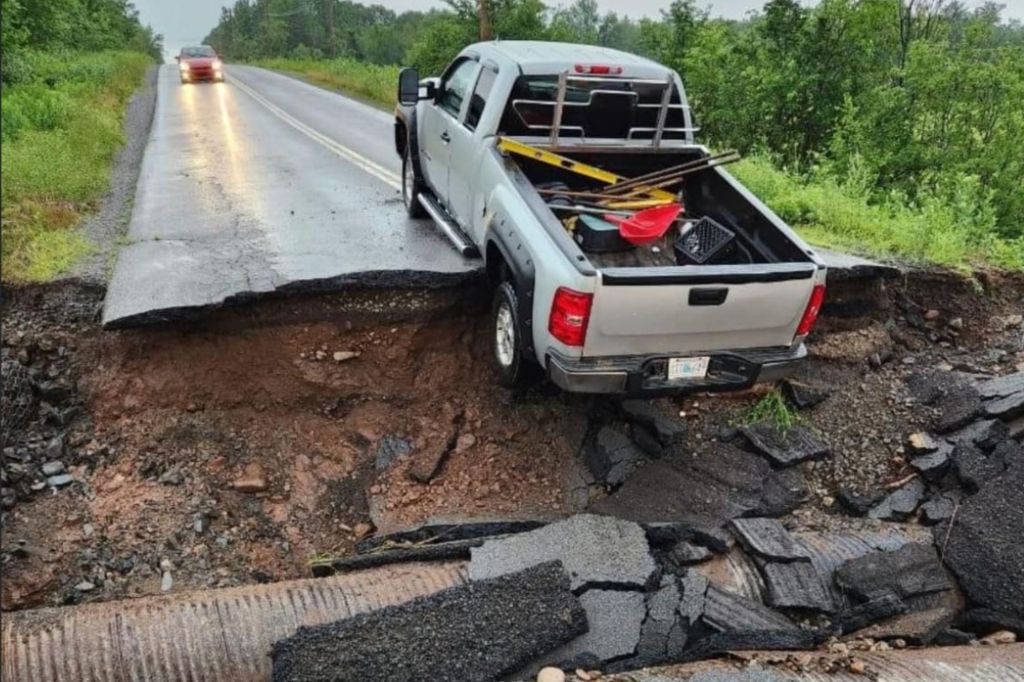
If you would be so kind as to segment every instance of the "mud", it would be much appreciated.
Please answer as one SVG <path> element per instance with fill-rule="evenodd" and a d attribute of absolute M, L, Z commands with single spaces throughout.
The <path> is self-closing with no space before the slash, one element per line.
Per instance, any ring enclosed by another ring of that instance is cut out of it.
<path fill-rule="evenodd" d="M 612 492 L 588 483 L 579 453 L 595 415 L 622 414 L 599 400 L 561 394 L 546 385 L 519 394 L 495 387 L 489 366 L 486 303 L 476 292 L 355 291 L 344 295 L 274 297 L 179 325 L 104 333 L 97 324 L 102 291 L 68 284 L 3 291 L 4 357 L 22 362 L 42 378 L 68 384 L 57 414 L 40 412 L 4 451 L 5 472 L 19 448 L 27 448 L 20 481 L 3 483 L 18 496 L 3 512 L 2 608 L 6 610 L 159 593 L 170 573 L 172 590 L 307 577 L 311 564 L 350 554 L 358 540 L 430 522 L 470 519 L 532 520 L 562 517 Z M 977 288 L 936 276 L 887 284 L 883 298 L 868 317 L 824 318 L 809 343 L 812 357 L 800 373 L 800 382 L 831 394 L 819 405 L 799 412 L 802 423 L 829 445 L 830 459 L 797 465 L 807 478 L 810 500 L 788 523 L 795 528 L 828 529 L 842 520 L 836 501 L 841 490 L 875 491 L 912 473 L 903 442 L 937 417 L 933 410 L 911 403 L 904 379 L 919 368 L 946 365 L 965 371 L 1005 374 L 1024 362 L 1019 316 L 1024 280 L 986 278 Z M 713 458 L 730 431 L 743 424 L 763 389 L 732 395 L 699 395 L 658 401 L 659 412 L 684 427 L 672 435 L 676 457 Z M 437 475 L 426 485 L 409 477 L 417 455 L 451 437 L 437 423 L 457 414 L 458 434 Z M 56 433 L 66 438 L 63 462 L 74 483 L 55 489 L 42 474 L 46 443 Z M 378 443 L 390 438 L 410 442 L 411 451 L 378 463 Z M 242 490 L 232 486 L 243 477 L 266 483 Z M 923 320 L 933 306 L 941 313 L 936 320 Z"/>

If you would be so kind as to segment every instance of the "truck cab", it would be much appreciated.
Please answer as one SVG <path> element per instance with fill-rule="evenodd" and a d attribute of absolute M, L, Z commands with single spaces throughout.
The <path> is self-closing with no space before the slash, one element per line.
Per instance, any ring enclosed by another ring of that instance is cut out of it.
<path fill-rule="evenodd" d="M 565 390 L 590 393 L 653 394 L 739 389 L 787 375 L 806 354 L 803 344 L 824 298 L 825 266 L 810 247 L 723 168 L 699 142 L 682 81 L 671 69 L 637 56 L 601 47 L 526 41 L 471 44 L 438 77 L 421 80 L 415 70 L 402 70 L 395 122 L 395 146 L 403 161 L 403 200 L 411 217 L 429 217 L 466 258 L 483 258 L 492 288 L 493 357 L 502 383 L 512 385 L 526 381 L 539 370 Z M 589 248 L 580 237 L 580 215 L 602 212 L 608 202 L 576 206 L 620 182 L 689 166 L 697 170 L 663 191 L 682 207 L 682 216 L 659 243 L 607 251 Z M 694 239 L 710 224 L 729 236 L 729 252 L 705 263 L 678 260 L 678 242 Z"/>

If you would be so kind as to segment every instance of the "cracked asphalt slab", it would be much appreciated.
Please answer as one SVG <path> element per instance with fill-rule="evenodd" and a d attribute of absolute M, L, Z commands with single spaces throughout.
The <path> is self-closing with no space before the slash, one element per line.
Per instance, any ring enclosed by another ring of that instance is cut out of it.
<path fill-rule="evenodd" d="M 110 328 L 170 320 L 210 307 L 272 292 L 330 290 L 346 286 L 401 287 L 448 286 L 472 278 L 481 265 L 457 255 L 429 221 L 408 219 L 399 194 L 400 163 L 392 148 L 393 132 L 389 114 L 291 78 L 252 67 L 231 66 L 227 83 L 182 85 L 172 64 L 159 69 L 157 105 L 138 181 L 126 243 L 119 254 L 105 300 L 103 323 Z"/>

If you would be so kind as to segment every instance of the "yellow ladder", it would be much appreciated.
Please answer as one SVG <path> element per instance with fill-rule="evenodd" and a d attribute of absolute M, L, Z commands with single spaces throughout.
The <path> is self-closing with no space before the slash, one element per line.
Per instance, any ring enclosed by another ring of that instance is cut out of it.
<path fill-rule="evenodd" d="M 497 146 L 500 151 L 525 157 L 581 175 L 610 185 L 629 179 L 611 172 L 529 145 L 504 137 L 500 137 Z M 669 201 L 675 201 L 676 197 L 672 193 L 662 190 L 637 187 L 635 193 L 643 193 L 654 199 L 664 202 Z M 636 198 L 635 195 L 623 196 L 624 200 L 631 198 Z"/>

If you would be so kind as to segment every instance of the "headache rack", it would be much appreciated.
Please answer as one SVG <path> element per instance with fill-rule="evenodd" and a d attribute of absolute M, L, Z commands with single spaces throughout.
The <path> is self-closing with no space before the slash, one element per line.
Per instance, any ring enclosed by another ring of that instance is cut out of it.
<path fill-rule="evenodd" d="M 586 139 L 586 131 L 582 125 L 563 125 L 564 115 L 567 109 L 591 107 L 596 95 L 600 97 L 626 97 L 633 101 L 632 105 L 636 110 L 657 111 L 655 126 L 630 126 L 626 132 L 626 139 L 630 141 L 642 141 L 650 138 L 653 148 L 659 148 L 666 133 L 677 133 L 686 134 L 696 132 L 700 129 L 692 125 L 690 110 L 681 87 L 677 91 L 674 75 L 670 73 L 664 80 L 613 76 L 576 75 L 563 70 L 558 76 L 555 100 L 520 98 L 513 99 L 511 103 L 513 110 L 527 129 L 548 133 L 550 147 L 557 148 L 561 133 L 571 131 L 581 140 Z M 599 87 L 589 90 L 587 101 L 565 101 L 569 83 L 608 84 L 608 88 Z M 621 87 L 638 85 L 660 88 L 660 102 L 640 102 L 640 95 L 634 90 Z M 527 106 L 552 108 L 551 120 L 547 123 L 532 121 L 523 108 Z M 679 111 L 683 126 L 667 126 L 669 111 Z M 672 102 L 673 92 L 679 92 L 679 102 Z"/>

